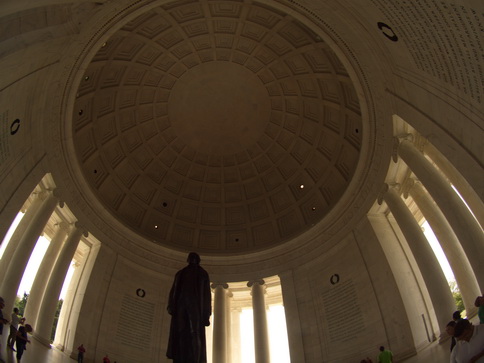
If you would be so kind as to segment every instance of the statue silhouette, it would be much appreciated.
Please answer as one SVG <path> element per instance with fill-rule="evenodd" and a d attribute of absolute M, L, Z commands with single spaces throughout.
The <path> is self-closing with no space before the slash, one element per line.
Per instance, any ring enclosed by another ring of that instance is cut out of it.
<path fill-rule="evenodd" d="M 206 348 L 205 327 L 210 325 L 211 305 L 211 295 L 209 275 L 199 264 L 201 259 L 197 253 L 190 252 L 187 259 L 188 266 L 177 272 L 170 293 L 168 307 L 168 313 L 172 316 L 170 329 L 170 333 L 167 353 L 167 357 L 174 360 L 174 363 L 203 363 L 207 362 L 206 353 Z"/>

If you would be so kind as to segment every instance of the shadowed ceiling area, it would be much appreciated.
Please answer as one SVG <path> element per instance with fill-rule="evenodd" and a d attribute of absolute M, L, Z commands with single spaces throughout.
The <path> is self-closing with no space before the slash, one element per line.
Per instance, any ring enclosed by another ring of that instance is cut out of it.
<path fill-rule="evenodd" d="M 106 209 L 135 232 L 156 243 L 180 250 L 194 249 L 209 254 L 244 253 L 274 246 L 299 235 L 321 220 L 338 201 L 350 183 L 358 162 L 363 131 L 358 97 L 346 70 L 335 54 L 321 38 L 292 16 L 256 2 L 238 1 L 171 2 L 147 11 L 121 28 L 99 50 L 86 70 L 80 84 L 73 112 L 73 135 L 78 159 L 87 181 Z"/>

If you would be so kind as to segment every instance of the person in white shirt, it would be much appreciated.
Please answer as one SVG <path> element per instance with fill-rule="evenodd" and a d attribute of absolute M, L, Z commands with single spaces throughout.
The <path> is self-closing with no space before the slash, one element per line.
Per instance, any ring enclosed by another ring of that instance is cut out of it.
<path fill-rule="evenodd" d="M 20 317 L 18 314 L 19 314 L 19 310 L 18 308 L 14 308 L 11 317 L 10 328 L 10 332 L 7 341 L 7 346 L 11 348 L 11 349 L 15 351 L 14 346 L 15 340 L 16 342 L 16 337 L 19 324 L 23 324 L 25 320 L 25 319 Z"/>
<path fill-rule="evenodd" d="M 457 340 L 457 344 L 452 351 L 450 359 L 450 363 L 484 363 L 484 325 L 477 325 L 475 326 L 466 319 L 458 321 L 454 329 L 454 336 Z"/>

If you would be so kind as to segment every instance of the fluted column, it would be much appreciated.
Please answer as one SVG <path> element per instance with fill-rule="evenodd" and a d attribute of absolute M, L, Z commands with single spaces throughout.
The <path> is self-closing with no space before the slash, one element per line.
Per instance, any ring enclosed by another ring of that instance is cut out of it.
<path fill-rule="evenodd" d="M 74 350 L 75 354 L 79 339 L 86 342 L 88 337 L 85 334 L 86 322 L 80 318 L 84 303 L 89 304 L 89 298 L 86 299 L 86 292 L 89 281 L 93 282 L 90 278 L 100 250 L 101 244 L 95 240 L 87 240 L 80 263 L 75 265 L 73 275 L 67 291 L 58 321 L 54 342 L 57 348 L 69 354 Z M 76 255 L 78 253 L 79 247 L 76 251 Z"/>
<path fill-rule="evenodd" d="M 228 284 L 224 283 L 215 283 L 210 286 L 214 289 L 214 302 L 213 337 L 213 348 L 212 363 L 225 363 L 227 355 L 227 345 L 226 336 L 227 332 L 226 315 L 227 310 L 226 305 L 227 296 L 226 291 L 228 288 Z"/>
<path fill-rule="evenodd" d="M 264 293 L 265 295 L 265 281 L 261 279 L 249 282 L 247 286 L 251 288 L 252 301 L 253 309 L 254 331 L 255 363 L 266 363 L 270 362 L 270 351 L 268 330 L 267 321 L 266 307 Z"/>
<path fill-rule="evenodd" d="M 72 312 L 72 306 L 74 301 L 75 295 L 75 291 L 77 291 L 79 284 L 80 276 L 82 273 L 82 264 L 74 263 L 73 265 L 74 271 L 65 297 L 63 300 L 62 308 L 58 318 L 53 345 L 58 349 L 65 352 L 65 343 L 66 333 L 67 327 L 69 323 L 69 317 Z M 72 332 L 76 331 L 72 328 Z"/>
<path fill-rule="evenodd" d="M 484 204 L 479 196 L 454 166 L 454 165 L 447 160 L 431 143 L 427 142 L 424 146 L 424 151 L 432 160 L 451 182 L 453 185 L 459 192 L 471 209 L 474 215 L 482 227 L 484 224 Z"/>
<path fill-rule="evenodd" d="M 484 291 L 484 253 L 484 234 L 482 229 L 464 203 L 448 182 L 443 176 L 424 156 L 409 140 L 400 140 L 398 144 L 398 154 L 415 174 L 432 196 L 446 218 L 459 240 L 474 271 L 481 291 Z"/>
<path fill-rule="evenodd" d="M 226 305 L 225 303 L 226 311 L 226 353 L 227 351 L 226 358 L 226 363 L 232 363 L 232 315 L 231 310 L 232 312 L 231 306 L 233 295 L 233 294 L 229 289 L 226 294 Z"/>
<path fill-rule="evenodd" d="M 232 328 L 232 340 L 231 347 L 232 355 L 231 353 L 232 359 L 232 363 L 241 363 L 241 346 L 240 342 L 241 338 L 241 325 L 240 318 L 242 309 L 240 307 L 236 307 L 236 308 L 232 310 L 231 324 Z"/>
<path fill-rule="evenodd" d="M 19 223 L 10 238 L 0 261 L 0 276 L 4 276 L 12 259 L 13 255 L 17 249 L 19 242 L 30 224 L 37 214 L 37 212 L 44 201 L 45 197 L 45 193 L 38 193 L 33 196 L 31 204 L 29 205 Z M 3 241 L 3 243 L 7 243 L 7 241 Z"/>
<path fill-rule="evenodd" d="M 65 242 L 52 270 L 40 307 L 35 329 L 34 336 L 43 344 L 50 346 L 50 338 L 57 305 L 63 284 L 69 268 L 80 240 L 85 231 L 76 224 L 72 228 Z"/>
<path fill-rule="evenodd" d="M 17 291 L 28 262 L 36 243 L 58 202 L 58 201 L 51 191 L 43 193 L 41 197 L 43 199 L 40 206 L 34 212 L 27 225 L 23 224 L 22 228 L 25 228 L 17 240 L 12 242 L 15 249 L 9 261 L 4 276 L 2 276 L 2 284 L 0 290 L 0 294 L 4 299 L 6 304 L 4 312 L 12 310 Z"/>
<path fill-rule="evenodd" d="M 432 229 L 440 244 L 452 269 L 461 293 L 468 316 L 474 316 L 478 309 L 474 306 L 474 301 L 476 296 L 480 295 L 480 292 L 476 277 L 473 272 L 464 251 L 457 238 L 442 212 L 434 202 L 423 187 L 420 182 L 411 179 L 409 182 L 409 192 Z"/>
<path fill-rule="evenodd" d="M 62 245 L 67 236 L 68 230 L 68 224 L 63 222 L 57 226 L 57 230 L 54 236 L 51 240 L 48 248 L 42 260 L 42 262 L 38 270 L 31 288 L 25 309 L 24 314 L 28 323 L 36 327 L 36 322 L 41 301 L 50 275 Z"/>
<path fill-rule="evenodd" d="M 402 199 L 393 188 L 389 188 L 384 192 L 383 197 L 398 224 L 406 239 L 420 270 L 430 296 L 436 315 L 439 326 L 440 334 L 440 339 L 448 338 L 445 331 L 446 325 L 456 308 L 454 300 L 449 288 L 447 281 L 438 261 L 432 249 L 413 215 Z"/>

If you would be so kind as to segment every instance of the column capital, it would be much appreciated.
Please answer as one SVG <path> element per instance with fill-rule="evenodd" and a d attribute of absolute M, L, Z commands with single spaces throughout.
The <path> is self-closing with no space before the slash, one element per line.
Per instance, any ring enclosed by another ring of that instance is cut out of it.
<path fill-rule="evenodd" d="M 387 192 L 391 191 L 400 192 L 402 188 L 402 185 L 400 183 L 396 182 L 391 182 L 387 183 L 388 187 Z"/>
<path fill-rule="evenodd" d="M 62 231 L 68 232 L 70 228 L 71 224 L 67 223 L 69 222 L 62 221 L 60 222 L 55 224 L 55 226 L 60 230 L 64 230 Z"/>
<path fill-rule="evenodd" d="M 77 221 L 72 224 L 72 229 L 76 229 L 81 230 L 83 236 L 87 238 L 89 235 L 88 231 L 86 231 L 82 224 L 81 224 Z"/>
<path fill-rule="evenodd" d="M 415 135 L 411 133 L 407 132 L 405 133 L 401 133 L 397 135 L 394 136 L 394 139 L 401 140 L 407 140 L 412 142 L 414 139 Z"/>
<path fill-rule="evenodd" d="M 248 288 L 249 287 L 252 287 L 253 285 L 258 284 L 261 286 L 263 286 L 265 283 L 266 282 L 262 279 L 254 279 L 256 280 L 252 280 L 247 283 Z"/>
<path fill-rule="evenodd" d="M 226 283 L 218 282 L 214 282 L 216 283 L 212 283 L 211 286 L 212 289 L 215 289 L 220 286 L 221 287 L 224 289 L 228 289 L 229 287 L 230 286 Z"/>
<path fill-rule="evenodd" d="M 54 198 L 58 199 L 59 195 L 58 195 L 59 193 L 55 190 L 57 189 L 47 189 L 32 193 L 32 195 L 36 196 L 38 198 L 43 201 L 44 200 L 50 196 L 54 197 Z"/>
<path fill-rule="evenodd" d="M 380 192 L 378 196 L 377 197 L 377 201 L 380 206 L 383 202 L 385 194 L 386 194 L 391 191 L 393 191 L 397 192 L 400 190 L 401 186 L 399 183 L 394 182 L 390 182 L 388 183 L 384 183 Z"/>
<path fill-rule="evenodd" d="M 395 163 L 398 162 L 398 149 L 400 145 L 401 142 L 405 140 L 412 142 L 413 142 L 414 138 L 414 135 L 410 133 L 402 133 L 404 134 L 400 134 L 393 137 L 392 154 L 392 159 Z"/>
<path fill-rule="evenodd" d="M 417 182 L 413 177 L 410 177 L 405 179 L 401 186 L 402 194 L 405 199 L 407 199 L 411 190 Z"/>

